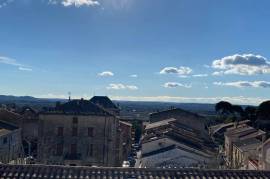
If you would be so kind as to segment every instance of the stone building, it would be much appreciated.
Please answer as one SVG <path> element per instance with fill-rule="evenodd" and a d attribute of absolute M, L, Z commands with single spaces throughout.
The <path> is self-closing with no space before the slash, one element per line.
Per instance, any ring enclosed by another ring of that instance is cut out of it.
<path fill-rule="evenodd" d="M 129 123 L 124 121 L 120 121 L 119 124 L 120 125 L 119 128 L 120 132 L 119 139 L 120 139 L 119 144 L 119 160 L 122 161 L 127 160 L 128 157 L 131 153 L 131 149 L 133 141 L 132 140 L 132 124 Z"/>
<path fill-rule="evenodd" d="M 256 129 L 250 126 L 246 125 L 242 124 L 244 125 L 236 126 L 227 130 L 224 135 L 225 137 L 224 152 L 226 165 L 230 168 L 241 168 L 248 165 L 247 163 L 249 157 L 253 157 L 254 151 L 264 140 L 265 136 L 265 132 L 261 130 Z"/>
<path fill-rule="evenodd" d="M 142 142 L 142 166 L 145 167 L 205 167 L 203 168 L 217 167 L 218 160 L 216 159 L 217 155 L 216 147 L 209 136 L 207 131 L 204 127 L 205 118 L 194 113 L 190 112 L 180 109 L 172 109 L 170 110 L 164 111 L 156 113 L 150 115 L 150 123 L 146 125 Z"/>
<path fill-rule="evenodd" d="M 259 159 L 259 169 L 264 170 L 270 170 L 270 138 L 264 142 L 258 150 L 259 156 L 258 161 Z"/>
<path fill-rule="evenodd" d="M 19 112 L 19 113 L 21 116 L 20 125 L 19 125 L 22 131 L 22 140 L 26 156 L 32 156 L 36 157 L 37 153 L 37 149 L 38 131 L 38 111 L 34 110 L 33 108 L 29 107 L 25 106 L 27 107 L 23 107 Z"/>
<path fill-rule="evenodd" d="M 206 149 L 194 146 L 181 142 L 172 139 L 167 137 L 162 137 L 164 138 L 159 138 L 150 140 L 142 144 L 142 167 L 151 168 L 155 168 L 159 167 L 160 168 L 164 167 L 168 168 L 197 167 L 201 167 L 205 168 L 212 167 L 212 168 L 217 167 L 216 159 L 214 154 L 210 151 Z"/>
<path fill-rule="evenodd" d="M 248 139 L 241 140 L 237 142 L 233 143 L 232 154 L 233 155 L 231 163 L 232 164 L 232 168 L 237 169 L 248 169 L 249 161 L 252 165 L 258 157 L 257 149 L 262 143 L 263 142 L 255 138 L 246 138 Z"/>
<path fill-rule="evenodd" d="M 1 120 L 8 123 L 13 125 L 21 129 L 21 133 L 22 141 L 26 155 L 36 156 L 37 150 L 38 129 L 38 111 L 37 111 L 32 108 L 25 106 L 16 111 L 14 110 L 10 110 L 6 108 L 1 108 L 0 111 L 0 120 Z"/>
<path fill-rule="evenodd" d="M 91 166 L 117 166 L 121 165 L 119 148 L 121 139 L 120 140 L 119 120 L 112 114 L 88 100 L 73 100 L 66 103 L 57 105 L 56 107 L 40 113 L 39 118 L 40 125 L 39 129 L 38 148 L 38 162 L 46 164 L 82 165 Z"/>
<path fill-rule="evenodd" d="M 3 163 L 11 163 L 11 162 L 15 163 L 19 162 L 19 159 L 23 157 L 22 143 L 21 140 L 21 129 L 8 123 L 1 121 L 0 122 L 0 162 Z"/>
<path fill-rule="evenodd" d="M 165 120 L 172 119 L 172 118 L 177 120 L 174 123 L 183 129 L 186 129 L 191 130 L 195 132 L 202 138 L 209 139 L 209 137 L 208 133 L 206 129 L 206 120 L 203 116 L 197 115 L 199 114 L 194 113 L 178 108 L 173 108 L 175 109 L 171 109 L 155 113 L 150 114 L 149 119 L 150 123 L 154 123 Z"/>

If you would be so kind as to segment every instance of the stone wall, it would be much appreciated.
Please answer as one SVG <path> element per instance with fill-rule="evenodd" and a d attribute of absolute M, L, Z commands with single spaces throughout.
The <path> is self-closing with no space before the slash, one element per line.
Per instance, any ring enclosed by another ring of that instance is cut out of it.
<path fill-rule="evenodd" d="M 70 115 L 54 114 L 40 114 L 39 119 L 39 127 L 38 152 L 38 158 L 39 162 L 47 164 L 65 164 L 105 166 L 116 166 L 119 162 L 117 156 L 114 154 L 118 152 L 117 145 L 117 130 L 119 125 L 119 121 L 115 117 L 109 116 L 95 116 L 91 115 L 85 116 L 81 115 L 77 116 Z M 78 155 L 74 157 L 69 156 L 72 144 L 77 144 L 77 151 Z M 63 154 L 57 157 L 57 145 L 62 143 L 63 147 Z M 78 127 L 78 136 L 72 136 L 72 131 L 73 127 Z M 63 127 L 63 136 L 58 136 L 57 133 L 58 127 Z M 88 136 L 88 128 L 93 128 L 93 137 Z M 78 120 L 77 124 L 72 123 L 75 116 Z"/>
<path fill-rule="evenodd" d="M 22 146 L 21 139 L 21 129 L 15 129 L 5 134 L 0 136 L 0 162 L 3 163 L 8 163 L 12 161 L 14 161 L 23 156 Z"/>

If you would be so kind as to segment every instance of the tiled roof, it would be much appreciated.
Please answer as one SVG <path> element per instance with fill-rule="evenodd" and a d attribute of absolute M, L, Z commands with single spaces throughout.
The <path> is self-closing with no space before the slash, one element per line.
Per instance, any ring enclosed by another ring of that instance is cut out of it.
<path fill-rule="evenodd" d="M 177 114 L 177 115 L 181 113 L 182 115 L 193 116 L 197 118 L 204 118 L 204 117 L 192 112 L 184 110 L 180 108 L 173 108 L 175 109 L 171 109 L 158 112 L 152 113 L 150 115 L 150 119 L 153 118 L 154 118 L 164 115 L 170 114 L 172 115 Z M 173 118 L 172 116 L 171 118 Z"/>
<path fill-rule="evenodd" d="M 235 124 L 235 122 L 231 122 L 229 123 L 224 123 L 212 126 L 209 127 L 210 132 L 213 134 L 224 128 L 226 128 L 233 127 Z M 246 120 L 238 122 L 238 125 L 247 124 L 245 123 L 251 122 L 249 120 Z"/>
<path fill-rule="evenodd" d="M 254 150 L 258 149 L 256 148 L 259 147 L 262 142 L 259 140 L 255 138 L 249 138 L 247 139 L 238 141 L 233 144 L 243 152 Z"/>
<path fill-rule="evenodd" d="M 0 165 L 0 178 L 6 179 L 9 178 L 25 178 L 29 179 L 46 178 L 51 178 L 49 179 L 58 178 L 83 179 L 85 178 L 94 179 L 98 178 L 103 179 L 138 179 L 136 178 L 148 179 L 152 178 L 177 179 L 183 178 L 192 179 L 202 178 L 209 179 L 218 178 L 237 179 L 244 178 L 248 179 L 263 178 L 270 178 L 270 171 L 259 171 L 251 170 L 253 171 L 243 170 L 211 170 L 189 169 L 161 169 L 139 168 L 99 168 L 81 167 L 59 166 L 32 165 Z"/>
<path fill-rule="evenodd" d="M 88 100 L 84 100 L 82 99 L 80 100 L 73 100 L 63 104 L 60 104 L 54 108 L 49 109 L 40 113 L 47 113 L 60 114 L 85 115 L 92 115 L 111 116 L 111 114 L 107 112 L 98 106 Z"/>
<path fill-rule="evenodd" d="M 175 121 L 177 120 L 173 118 L 170 118 L 168 119 L 156 122 L 150 123 L 147 125 L 146 126 L 145 130 L 147 130 L 155 128 L 162 126 L 170 125 L 169 124 L 170 122 Z"/>
<path fill-rule="evenodd" d="M 0 129 L 14 130 L 18 129 L 18 127 L 9 123 L 8 123 L 4 121 L 1 121 L 0 119 Z"/>

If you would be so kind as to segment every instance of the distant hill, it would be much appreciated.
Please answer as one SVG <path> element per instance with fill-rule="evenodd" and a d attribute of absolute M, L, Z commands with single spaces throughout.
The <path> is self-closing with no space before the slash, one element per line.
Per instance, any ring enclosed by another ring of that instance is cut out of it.
<path fill-rule="evenodd" d="M 15 104 L 20 107 L 24 106 L 28 106 L 32 107 L 36 109 L 40 109 L 43 107 L 50 107 L 55 105 L 56 101 L 60 101 L 63 102 L 67 100 L 61 99 L 49 99 L 37 98 L 29 96 L 18 96 L 4 95 L 0 95 L 0 104 Z"/>
<path fill-rule="evenodd" d="M 215 104 L 211 104 L 189 103 L 185 103 L 163 102 L 157 102 L 125 101 L 114 101 L 121 109 L 121 115 L 126 118 L 135 118 L 145 120 L 147 119 L 149 114 L 151 113 L 169 109 L 172 108 L 182 108 L 182 109 L 201 114 L 202 115 L 215 115 Z M 53 99 L 37 98 L 29 96 L 12 96 L 0 95 L 0 104 L 8 104 L 13 103 L 20 107 L 25 105 L 30 106 L 37 109 L 41 109 L 43 107 L 50 107 L 55 106 L 56 101 L 64 102 L 68 100 L 64 99 Z"/>
<path fill-rule="evenodd" d="M 215 111 L 215 104 L 209 104 L 189 103 L 183 103 L 163 102 L 150 102 L 122 101 L 114 101 L 121 109 L 121 116 L 125 117 L 126 118 L 136 118 L 144 120 L 147 120 L 150 113 L 157 112 L 173 108 L 180 108 L 189 111 L 197 113 L 201 115 L 207 116 L 211 116 L 216 114 Z"/>

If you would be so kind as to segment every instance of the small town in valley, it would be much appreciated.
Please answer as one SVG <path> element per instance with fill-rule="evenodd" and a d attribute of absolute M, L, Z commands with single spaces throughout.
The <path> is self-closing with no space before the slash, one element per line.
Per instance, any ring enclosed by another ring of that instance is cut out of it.
<path fill-rule="evenodd" d="M 2 104 L 0 111 L 0 141 L 0 162 L 15 172 L 16 166 L 26 167 L 35 171 L 34 167 L 48 166 L 67 167 L 77 166 L 94 168 L 115 167 L 124 171 L 132 168 L 145 170 L 149 169 L 176 170 L 186 169 L 219 170 L 228 170 L 232 169 L 252 171 L 270 170 L 270 140 L 267 126 L 268 122 L 270 102 L 266 101 L 256 108 L 251 106 L 243 107 L 222 101 L 215 105 L 215 113 L 207 115 L 193 112 L 171 106 L 167 109 L 150 112 L 144 119 L 136 118 L 131 114 L 137 111 L 134 109 L 127 113 L 125 107 L 105 96 L 95 96 L 90 99 L 70 99 L 60 102 L 55 102 L 55 106 L 45 107 L 39 110 L 29 106 L 18 106 L 14 104 Z M 141 116 L 138 112 L 136 116 Z"/>

